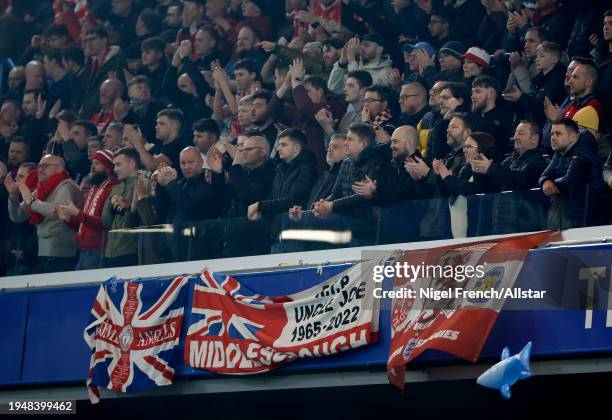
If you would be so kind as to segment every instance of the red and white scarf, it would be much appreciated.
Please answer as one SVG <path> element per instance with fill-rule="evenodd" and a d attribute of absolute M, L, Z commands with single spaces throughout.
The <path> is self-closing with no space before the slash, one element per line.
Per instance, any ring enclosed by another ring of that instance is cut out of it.
<path fill-rule="evenodd" d="M 105 203 L 112 190 L 114 183 L 111 179 L 106 179 L 102 184 L 93 187 L 89 190 L 82 212 L 89 216 L 100 217 Z M 78 236 L 83 235 L 84 223 L 80 223 Z"/>
<path fill-rule="evenodd" d="M 33 194 L 33 198 L 43 201 L 57 188 L 59 184 L 70 177 L 67 171 L 63 171 L 53 175 L 48 178 L 44 184 L 38 183 L 35 190 Z M 44 220 L 44 216 L 34 211 L 30 208 L 27 209 L 30 215 L 29 224 L 36 224 L 40 223 Z"/>

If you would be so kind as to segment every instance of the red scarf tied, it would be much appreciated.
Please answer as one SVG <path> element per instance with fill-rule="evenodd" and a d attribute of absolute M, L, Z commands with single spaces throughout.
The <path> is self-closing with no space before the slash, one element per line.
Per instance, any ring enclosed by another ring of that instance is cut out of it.
<path fill-rule="evenodd" d="M 44 184 L 40 184 L 40 182 L 38 182 L 32 197 L 38 200 L 44 201 L 47 196 L 52 193 L 59 184 L 70 177 L 69 173 L 67 171 L 63 171 L 53 175 L 48 178 Z M 28 210 L 30 215 L 29 224 L 36 224 L 41 223 L 45 217 L 29 208 Z"/>

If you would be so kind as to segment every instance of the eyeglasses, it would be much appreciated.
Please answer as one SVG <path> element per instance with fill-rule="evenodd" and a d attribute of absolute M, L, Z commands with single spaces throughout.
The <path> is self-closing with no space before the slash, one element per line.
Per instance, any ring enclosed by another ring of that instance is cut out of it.
<path fill-rule="evenodd" d="M 463 150 L 477 149 L 479 147 L 477 146 L 468 144 L 464 144 L 462 147 Z"/>
<path fill-rule="evenodd" d="M 402 102 L 407 100 L 411 97 L 413 97 L 422 96 L 418 94 L 412 94 L 410 95 L 402 95 L 399 97 L 399 101 Z"/>
<path fill-rule="evenodd" d="M 430 89 L 429 94 L 432 95 L 436 95 L 440 94 L 443 89 L 439 88 L 440 89 Z"/>
<path fill-rule="evenodd" d="M 372 98 L 364 98 L 363 101 L 367 103 L 382 102 L 382 99 Z"/>

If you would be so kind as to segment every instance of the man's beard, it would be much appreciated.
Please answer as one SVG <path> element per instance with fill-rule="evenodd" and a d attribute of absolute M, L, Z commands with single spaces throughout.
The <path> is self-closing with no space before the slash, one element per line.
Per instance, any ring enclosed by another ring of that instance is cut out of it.
<path fill-rule="evenodd" d="M 473 105 L 472 108 L 472 112 L 475 113 L 480 113 L 485 110 L 486 104 L 487 103 L 483 103 L 478 105 Z"/>
<path fill-rule="evenodd" d="M 102 184 L 108 177 L 108 176 L 106 172 L 91 172 L 90 175 L 90 183 L 93 185 L 97 186 Z"/>

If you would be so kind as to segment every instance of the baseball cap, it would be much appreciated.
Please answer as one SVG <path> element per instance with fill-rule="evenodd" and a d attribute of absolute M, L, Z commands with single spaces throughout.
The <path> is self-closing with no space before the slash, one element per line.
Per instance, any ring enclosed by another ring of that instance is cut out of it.
<path fill-rule="evenodd" d="M 384 41 L 383 37 L 379 34 L 377 33 L 371 32 L 361 37 L 361 41 L 364 42 L 370 42 L 378 44 L 380 46 L 384 46 Z"/>
<path fill-rule="evenodd" d="M 412 50 L 419 49 L 424 49 L 431 58 L 435 54 L 435 50 L 432 45 L 426 42 L 419 42 L 415 44 L 404 44 L 402 49 L 404 53 L 410 53 L 414 51 Z"/>

